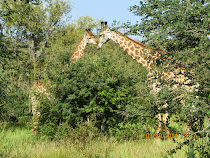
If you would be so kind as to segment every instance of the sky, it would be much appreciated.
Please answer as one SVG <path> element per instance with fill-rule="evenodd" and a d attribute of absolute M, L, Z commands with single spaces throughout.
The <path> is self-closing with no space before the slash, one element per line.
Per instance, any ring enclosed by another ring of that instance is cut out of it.
<path fill-rule="evenodd" d="M 72 19 L 73 21 L 77 19 L 78 17 L 87 15 L 99 20 L 102 19 L 105 21 L 107 21 L 110 27 L 114 20 L 119 21 L 122 23 L 129 21 L 132 23 L 130 24 L 136 24 L 136 21 L 140 21 L 141 17 L 137 16 L 136 16 L 130 12 L 128 10 L 130 6 L 139 4 L 140 0 L 70 0 L 70 1 L 73 5 L 72 12 L 71 10 Z M 130 37 L 137 38 L 136 36 L 128 36 Z"/>
<path fill-rule="evenodd" d="M 71 13 L 73 16 L 73 18 L 80 16 L 85 16 L 87 15 L 92 17 L 95 19 L 100 19 L 104 18 L 105 21 L 108 21 L 108 23 L 112 23 L 114 19 L 115 20 L 123 22 L 127 22 L 128 20 L 133 23 L 134 23 L 135 25 L 136 21 L 140 21 L 140 17 L 136 16 L 130 12 L 128 10 L 130 6 L 134 5 L 138 5 L 140 0 L 71 0 L 69 1 L 73 3 L 73 8 L 71 12 Z"/>

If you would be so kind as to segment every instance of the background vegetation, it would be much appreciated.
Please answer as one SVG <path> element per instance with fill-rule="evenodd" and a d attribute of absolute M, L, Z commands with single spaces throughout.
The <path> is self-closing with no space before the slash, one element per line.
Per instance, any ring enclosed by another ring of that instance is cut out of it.
<path fill-rule="evenodd" d="M 75 154 L 84 151 L 79 157 L 115 157 L 116 153 L 123 157 L 138 157 L 143 154 L 139 150 L 146 146 L 154 151 L 149 157 L 154 157 L 153 153 L 159 153 L 158 157 L 162 157 L 166 154 L 179 157 L 194 157 L 199 156 L 208 157 L 209 145 L 209 112 L 210 92 L 209 78 L 210 74 L 209 67 L 209 25 L 209 4 L 206 0 L 198 1 L 190 0 L 178 1 L 174 0 L 166 1 L 143 1 L 129 9 L 134 15 L 142 17 L 142 22 L 133 26 L 128 23 L 120 27 L 129 28 L 129 33 L 145 35 L 144 43 L 155 48 L 170 52 L 165 57 L 174 59 L 179 63 L 194 69 L 195 73 L 194 77 L 200 85 L 198 93 L 194 94 L 187 100 L 187 107 L 172 101 L 169 113 L 170 119 L 169 126 L 171 133 L 185 133 L 186 117 L 192 120 L 192 133 L 197 132 L 197 139 L 176 139 L 172 142 L 161 142 L 157 144 L 152 140 L 148 141 L 145 137 L 147 133 L 155 133 L 156 123 L 155 116 L 157 109 L 154 96 L 151 96 L 145 83 L 146 77 L 146 70 L 139 65 L 114 43 L 110 41 L 97 51 L 96 45 L 88 45 L 82 58 L 76 62 L 71 61 L 70 57 L 75 47 L 82 37 L 86 28 L 98 29 L 100 20 L 96 20 L 90 17 L 80 17 L 74 24 L 66 21 L 71 13 L 71 3 L 63 0 L 45 0 L 18 1 L 8 0 L 0 2 L 0 137 L 3 142 L 0 146 L 0 157 L 18 157 L 17 155 L 36 157 L 64 157 L 70 154 L 64 147 L 70 147 Z M 45 82 L 50 79 L 51 86 L 45 86 L 55 98 L 49 101 L 40 98 L 41 104 L 41 116 L 37 130 L 38 136 L 31 136 L 30 130 L 31 126 L 31 118 L 28 114 L 28 99 L 30 88 L 36 80 Z M 167 91 L 158 95 L 160 99 L 172 99 L 175 93 Z M 27 152 L 29 147 L 35 144 L 34 151 Z M 36 155 L 37 150 L 43 150 L 42 155 Z M 192 110 L 192 103 L 196 104 L 196 110 Z M 199 127 L 195 122 L 199 119 Z M 133 151 L 133 147 L 140 145 Z M 164 154 L 158 152 L 163 149 Z M 197 94 L 199 99 L 194 98 Z M 184 150 L 178 151 L 179 147 Z M 104 146 L 99 147 L 102 142 Z M 121 145 L 118 148 L 115 144 Z M 92 151 L 97 149 L 97 153 Z M 171 148 L 167 147 L 171 144 Z"/>

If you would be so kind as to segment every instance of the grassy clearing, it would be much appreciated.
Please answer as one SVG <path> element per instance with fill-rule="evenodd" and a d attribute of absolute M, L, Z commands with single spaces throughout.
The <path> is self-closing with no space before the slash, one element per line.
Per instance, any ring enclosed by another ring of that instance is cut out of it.
<path fill-rule="evenodd" d="M 108 138 L 104 136 L 93 140 L 89 140 L 81 142 L 82 141 L 72 141 L 71 139 L 59 141 L 50 141 L 44 138 L 38 138 L 31 135 L 31 130 L 24 128 L 14 128 L 0 131 L 0 157 L 4 158 L 6 157 L 23 158 L 27 157 L 28 158 L 61 158 L 65 157 L 72 158 L 107 158 L 143 158 L 164 157 L 167 150 L 172 149 L 176 144 L 169 140 L 165 141 L 157 141 L 156 139 L 150 140 L 146 140 L 146 139 L 138 141 L 129 140 L 117 141 L 114 137 Z M 176 153 L 175 157 L 186 157 L 185 153 L 183 150 Z"/>

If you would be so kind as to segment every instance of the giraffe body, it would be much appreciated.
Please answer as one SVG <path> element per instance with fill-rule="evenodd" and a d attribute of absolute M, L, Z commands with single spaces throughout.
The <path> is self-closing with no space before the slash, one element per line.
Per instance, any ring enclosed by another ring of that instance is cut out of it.
<path fill-rule="evenodd" d="M 100 33 L 100 37 L 98 41 L 98 48 L 101 48 L 103 44 L 110 40 L 114 41 L 116 43 L 129 55 L 134 59 L 141 65 L 146 68 L 147 72 L 148 72 L 147 77 L 148 78 L 146 82 L 148 86 L 151 90 L 150 92 L 155 96 L 162 89 L 162 85 L 159 81 L 159 78 L 160 79 L 166 83 L 165 86 L 172 90 L 176 90 L 179 88 L 185 89 L 187 93 L 188 92 L 198 91 L 199 84 L 194 82 L 194 80 L 187 77 L 185 73 L 189 73 L 193 75 L 193 71 L 188 71 L 186 67 L 182 66 L 181 67 L 175 62 L 171 65 L 168 64 L 162 65 L 163 69 L 159 70 L 158 63 L 156 62 L 163 60 L 172 60 L 170 59 L 162 59 L 161 54 L 161 53 L 165 54 L 165 52 L 160 50 L 155 51 L 154 49 L 150 48 L 148 48 L 144 45 L 133 40 L 128 37 L 124 36 L 120 33 L 118 32 L 112 31 L 105 25 L 104 27 L 102 24 L 102 29 L 103 29 Z M 166 112 L 162 117 L 162 122 L 164 123 L 166 130 L 167 135 L 169 132 L 167 126 L 168 113 Z M 161 126 L 161 114 L 157 114 L 156 117 L 159 120 L 158 125 L 156 133 L 158 134 L 160 130 Z M 180 95 L 173 99 L 179 99 L 181 100 L 186 93 Z M 168 105 L 167 103 L 166 103 L 161 107 L 165 109 L 169 106 Z M 163 70 L 165 69 L 163 68 L 169 68 L 167 67 L 171 67 L 172 71 Z"/>

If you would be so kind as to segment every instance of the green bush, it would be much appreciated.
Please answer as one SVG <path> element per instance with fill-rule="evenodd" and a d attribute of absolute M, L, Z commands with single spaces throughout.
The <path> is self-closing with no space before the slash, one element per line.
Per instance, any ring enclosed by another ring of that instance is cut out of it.
<path fill-rule="evenodd" d="M 51 68 L 47 73 L 48 78 L 51 78 L 53 84 L 57 85 L 56 96 L 58 100 L 59 108 L 61 115 L 60 119 L 74 129 L 78 128 L 78 122 L 87 121 L 94 114 L 96 123 L 93 125 L 101 132 L 109 133 L 113 129 L 119 128 L 119 124 L 125 121 L 125 118 L 129 115 L 130 118 L 140 121 L 143 125 L 145 123 L 138 118 L 143 116 L 142 120 L 145 119 L 143 113 L 150 114 L 151 119 L 154 116 L 151 108 L 152 102 L 150 99 L 150 95 L 140 95 L 149 92 L 145 85 L 145 75 L 140 75 L 145 73 L 144 69 L 139 66 L 135 61 L 129 59 L 130 57 L 114 44 L 110 43 L 104 46 L 111 50 L 116 47 L 115 51 L 113 51 L 111 55 L 106 49 L 96 51 L 96 46 L 92 45 L 88 45 L 83 57 L 78 61 L 69 63 L 71 64 L 59 65 L 59 64 L 63 59 L 57 62 L 52 63 Z M 123 63 L 127 61 L 127 65 Z M 142 89 L 138 89 L 140 85 Z M 119 50 L 121 54 L 119 57 Z"/>

